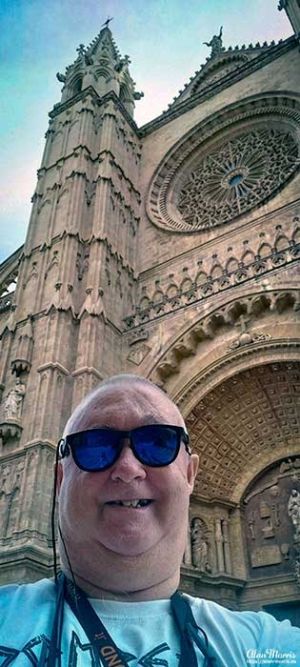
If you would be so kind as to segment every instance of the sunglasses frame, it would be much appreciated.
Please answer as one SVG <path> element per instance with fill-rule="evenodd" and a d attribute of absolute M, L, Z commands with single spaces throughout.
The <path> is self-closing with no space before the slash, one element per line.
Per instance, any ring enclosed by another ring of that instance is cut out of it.
<path fill-rule="evenodd" d="M 64 458 L 71 453 L 76 464 L 80 469 L 89 472 L 102 472 L 113 466 L 121 454 L 122 448 L 121 443 L 125 440 L 129 440 L 131 449 L 137 459 L 144 465 L 151 467 L 165 467 L 175 461 L 178 455 L 181 443 L 183 443 L 188 454 L 191 455 L 191 450 L 189 446 L 189 436 L 183 427 L 167 424 L 148 424 L 128 431 L 108 428 L 102 428 L 88 429 L 76 433 L 72 433 L 67 435 L 58 442 L 60 459 Z M 176 432 L 177 443 L 174 455 L 171 460 L 166 463 L 149 464 L 141 460 L 136 450 L 136 446 L 132 440 L 132 434 L 150 427 L 157 427 L 165 429 L 171 429 Z M 112 462 L 102 467 L 90 469 L 83 466 L 78 460 L 76 450 L 76 439 L 78 442 L 78 437 L 83 436 L 87 433 L 96 432 L 100 431 L 102 435 L 104 432 L 118 434 L 119 438 L 116 448 L 116 456 Z"/>

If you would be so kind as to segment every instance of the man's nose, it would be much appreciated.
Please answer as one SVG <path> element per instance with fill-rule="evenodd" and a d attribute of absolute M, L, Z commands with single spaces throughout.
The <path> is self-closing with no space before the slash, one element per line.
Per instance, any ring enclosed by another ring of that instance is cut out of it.
<path fill-rule="evenodd" d="M 120 455 L 115 463 L 112 467 L 111 474 L 111 478 L 115 481 L 120 480 L 124 482 L 128 483 L 136 479 L 141 480 L 146 477 L 146 472 L 144 468 L 142 463 L 136 458 L 130 446 L 128 439 L 127 438 L 124 442 Z"/>

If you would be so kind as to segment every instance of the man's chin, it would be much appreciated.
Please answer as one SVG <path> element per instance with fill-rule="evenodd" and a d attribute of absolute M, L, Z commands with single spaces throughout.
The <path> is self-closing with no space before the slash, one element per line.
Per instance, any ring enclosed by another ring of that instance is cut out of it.
<path fill-rule="evenodd" d="M 122 558 L 128 558 L 130 559 L 142 557 L 145 555 L 155 547 L 155 544 L 149 542 L 149 545 L 142 540 L 136 540 L 129 541 L 125 540 L 119 541 L 112 540 L 114 541 L 108 541 L 103 544 L 104 547 L 107 552 L 116 556 L 120 556 Z"/>

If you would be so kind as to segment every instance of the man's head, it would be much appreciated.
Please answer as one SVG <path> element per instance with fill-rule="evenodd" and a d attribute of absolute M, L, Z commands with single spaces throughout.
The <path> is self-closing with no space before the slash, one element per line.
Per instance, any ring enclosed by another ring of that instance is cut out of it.
<path fill-rule="evenodd" d="M 89 472 L 78 468 L 71 453 L 59 465 L 59 506 L 60 526 L 70 563 L 78 582 L 90 593 L 96 595 L 104 591 L 107 595 L 136 594 L 141 591 L 140 599 L 161 597 L 178 585 L 179 571 L 186 538 L 189 497 L 192 491 L 199 458 L 194 454 L 189 454 L 182 442 L 176 459 L 170 465 L 155 467 L 146 465 L 136 458 L 128 439 L 124 439 L 119 456 L 110 467 L 98 472 Z M 160 389 L 145 379 L 130 375 L 118 375 L 104 382 L 78 406 L 66 425 L 65 435 L 100 428 L 128 431 L 147 425 L 160 424 L 184 427 L 184 422 L 176 406 Z M 61 545 L 61 557 L 64 570 L 69 570 L 65 550 Z M 128 506 L 129 501 L 143 501 L 138 503 L 134 502 Z"/>

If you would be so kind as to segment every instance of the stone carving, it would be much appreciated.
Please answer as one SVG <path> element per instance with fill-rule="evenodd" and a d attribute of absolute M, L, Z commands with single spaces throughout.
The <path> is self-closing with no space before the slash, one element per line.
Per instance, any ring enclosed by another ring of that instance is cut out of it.
<path fill-rule="evenodd" d="M 203 520 L 197 517 L 192 520 L 191 529 L 191 538 L 192 558 L 192 562 L 193 566 L 202 572 L 207 572 L 211 571 L 208 559 L 208 550 L 207 529 L 205 524 Z"/>
<path fill-rule="evenodd" d="M 233 138 L 222 145 L 216 150 L 203 157 L 188 178 L 179 194 L 177 206 L 184 221 L 194 229 L 206 229 L 226 222 L 247 211 L 261 203 L 277 191 L 279 186 L 295 171 L 298 165 L 298 146 L 292 134 L 273 129 L 259 128 Z"/>
<path fill-rule="evenodd" d="M 60 282 L 55 283 L 55 292 L 51 295 L 52 297 L 50 303 L 46 312 L 48 314 L 53 307 L 57 310 L 62 311 L 66 311 L 71 310 L 73 317 L 76 318 L 75 308 L 74 307 L 72 294 L 73 290 L 73 285 Z"/>
<path fill-rule="evenodd" d="M 136 365 L 140 365 L 149 352 L 150 351 L 150 347 L 144 343 L 141 343 L 130 350 L 129 355 L 128 353 L 127 359 Z"/>
<path fill-rule="evenodd" d="M 294 543 L 293 541 L 295 559 L 294 557 L 294 569 L 297 583 L 300 587 L 300 492 L 294 488 L 291 492 L 288 502 L 287 509 L 288 515 L 292 521 L 294 533 Z"/>
<path fill-rule="evenodd" d="M 210 57 L 212 58 L 218 56 L 222 51 L 223 50 L 222 39 L 223 26 L 221 26 L 219 33 L 219 35 L 214 35 L 208 44 L 208 42 L 202 42 L 209 47 L 211 47 L 211 52 Z"/>
<path fill-rule="evenodd" d="M 136 307 L 135 312 L 124 318 L 128 328 L 138 325 L 146 319 L 153 320 L 170 309 L 178 309 L 186 306 L 187 301 L 193 300 L 195 302 L 208 298 L 213 293 L 217 293 L 229 283 L 234 285 L 246 280 L 250 279 L 258 273 L 267 272 L 274 269 L 277 263 L 278 252 L 276 248 L 276 237 L 270 250 L 270 256 L 262 258 L 249 248 L 235 259 L 235 269 L 222 268 L 222 275 L 214 278 L 208 272 L 203 270 L 203 261 L 199 259 L 195 273 L 182 281 L 175 297 L 169 294 L 172 282 L 163 289 L 157 285 L 157 279 L 154 285 L 150 284 L 142 286 L 140 301 Z M 281 262 L 285 264 L 293 262 L 300 253 L 300 244 L 295 241 L 296 233 L 299 228 L 296 228 L 287 240 L 285 248 L 280 247 Z M 246 332 L 245 328 L 246 335 L 237 340 L 233 347 L 241 347 L 241 343 L 252 342 L 266 339 L 259 334 Z M 206 258 L 206 264 L 210 265 L 210 259 Z M 249 336 L 253 339 L 250 341 Z"/>
<path fill-rule="evenodd" d="M 289 498 L 287 507 L 288 515 L 292 522 L 294 529 L 294 541 L 300 541 L 300 492 L 295 489 L 292 489 L 291 494 Z"/>
<path fill-rule="evenodd" d="M 148 332 L 142 327 L 141 327 L 130 335 L 128 338 L 128 346 L 132 346 L 139 342 L 139 343 L 148 339 L 149 337 L 149 332 Z"/>
<path fill-rule="evenodd" d="M 9 392 L 4 400 L 3 405 L 3 413 L 5 421 L 16 420 L 20 420 L 21 418 L 24 397 L 25 395 L 25 386 L 22 382 L 20 378 L 17 378 L 15 385 Z"/>
<path fill-rule="evenodd" d="M 79 314 L 79 319 L 81 319 L 84 313 L 95 316 L 101 316 L 106 324 L 107 321 L 103 299 L 103 295 L 104 293 L 102 288 L 95 290 L 91 287 L 86 288 L 86 297 Z"/>
<path fill-rule="evenodd" d="M 89 249 L 84 247 L 82 248 L 81 248 L 77 254 L 77 257 L 76 264 L 78 280 L 81 281 L 85 272 L 87 272 L 87 271 L 89 267 Z"/>
<path fill-rule="evenodd" d="M 233 350 L 255 342 L 263 341 L 269 339 L 271 336 L 268 334 L 258 334 L 255 332 L 250 332 L 247 330 L 247 326 L 250 320 L 241 314 L 238 324 L 236 325 L 241 327 L 241 332 L 237 339 L 236 339 L 230 344 L 229 349 Z"/>
<path fill-rule="evenodd" d="M 59 254 L 58 250 L 54 250 L 48 265 L 45 272 L 45 279 L 47 279 L 48 275 L 53 269 L 54 267 L 57 269 L 59 262 Z"/>
<path fill-rule="evenodd" d="M 19 376 L 22 373 L 29 373 L 31 366 L 31 362 L 33 347 L 33 328 L 32 323 L 33 319 L 30 315 L 25 324 L 21 329 L 18 338 L 18 344 L 17 348 L 16 357 L 12 359 L 11 366 L 12 372 Z"/>
<path fill-rule="evenodd" d="M 262 527 L 262 531 L 264 539 L 267 539 L 273 537 L 275 535 L 273 527 L 272 514 L 271 509 L 269 505 L 266 501 L 262 500 L 261 499 L 259 510 L 260 508 L 260 518 L 264 520 L 264 523 Z"/>
<path fill-rule="evenodd" d="M 95 195 L 97 183 L 88 181 L 86 184 L 85 188 L 85 192 L 86 202 L 88 206 L 90 205 L 92 200 Z"/>
<path fill-rule="evenodd" d="M 2 483 L 0 487 L 0 513 L 2 529 L 2 534 L 5 538 L 10 531 L 10 526 L 13 507 L 17 499 L 20 492 L 24 465 L 24 461 L 20 461 L 11 465 L 10 463 L 3 466 L 1 472 L 0 476 L 2 479 Z"/>

